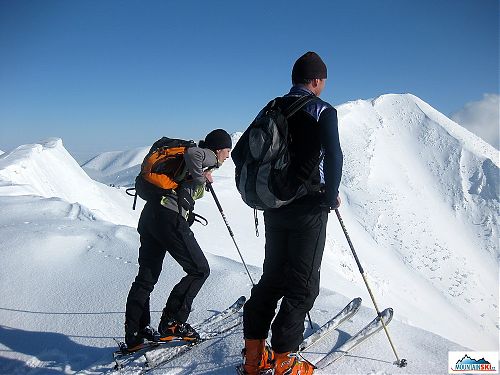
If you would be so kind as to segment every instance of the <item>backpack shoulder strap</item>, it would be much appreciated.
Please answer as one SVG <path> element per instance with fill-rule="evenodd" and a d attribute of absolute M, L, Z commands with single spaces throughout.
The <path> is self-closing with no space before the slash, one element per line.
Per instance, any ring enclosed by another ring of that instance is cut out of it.
<path fill-rule="evenodd" d="M 287 119 L 293 115 L 304 106 L 316 97 L 313 93 L 309 95 L 301 96 L 287 108 L 282 112 Z"/>

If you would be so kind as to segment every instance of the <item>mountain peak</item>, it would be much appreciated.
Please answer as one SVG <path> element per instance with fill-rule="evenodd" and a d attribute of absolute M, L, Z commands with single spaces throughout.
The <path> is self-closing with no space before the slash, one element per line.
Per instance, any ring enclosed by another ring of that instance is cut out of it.
<path fill-rule="evenodd" d="M 429 141 L 438 138 L 449 143 L 453 143 L 455 147 L 462 148 L 485 159 L 490 159 L 498 168 L 498 152 L 495 148 L 479 137 L 469 131 L 446 116 L 417 96 L 409 93 L 403 94 L 384 94 L 377 97 L 365 100 L 361 99 L 338 106 L 340 130 L 342 133 L 343 129 L 342 119 L 351 118 L 352 113 L 357 113 L 356 120 L 362 123 L 370 123 L 378 128 L 387 127 L 391 128 L 395 136 L 402 131 L 408 131 Z M 421 128 L 416 130 L 415 126 Z"/>

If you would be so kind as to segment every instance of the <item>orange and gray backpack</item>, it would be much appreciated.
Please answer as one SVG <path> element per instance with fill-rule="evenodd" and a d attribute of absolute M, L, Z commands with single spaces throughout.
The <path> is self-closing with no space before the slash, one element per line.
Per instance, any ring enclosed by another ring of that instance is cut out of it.
<path fill-rule="evenodd" d="M 179 183 L 186 179 L 187 169 L 184 159 L 184 154 L 188 148 L 196 146 L 194 141 L 188 141 L 177 139 L 171 139 L 166 137 L 162 137 L 152 145 L 141 166 L 141 170 L 135 181 L 135 196 L 133 208 L 134 210 L 137 195 L 146 201 L 157 199 L 170 193 L 178 187 Z"/>

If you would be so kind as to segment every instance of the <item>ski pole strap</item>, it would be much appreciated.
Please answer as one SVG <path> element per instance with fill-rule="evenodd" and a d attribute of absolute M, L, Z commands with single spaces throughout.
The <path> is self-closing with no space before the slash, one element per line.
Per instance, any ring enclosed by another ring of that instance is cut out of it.
<path fill-rule="evenodd" d="M 313 324 L 310 314 L 310 312 L 307 312 L 307 316 L 310 326 L 311 329 L 313 329 Z"/>
<path fill-rule="evenodd" d="M 132 206 L 133 210 L 135 210 L 136 206 L 137 198 L 137 192 L 134 196 L 133 207 Z"/>
<path fill-rule="evenodd" d="M 194 220 L 195 221 L 199 223 L 204 226 L 207 226 L 208 224 L 208 220 L 202 216 L 193 212 Z"/>
<path fill-rule="evenodd" d="M 259 225 L 257 213 L 257 209 L 254 208 L 254 217 L 255 229 L 256 237 L 259 237 L 259 233 L 258 226 Z"/>
<path fill-rule="evenodd" d="M 133 207 L 133 210 L 135 210 L 137 199 L 137 192 L 133 193 L 135 194 L 130 193 L 130 191 L 136 190 L 135 187 L 131 187 L 133 188 L 128 188 L 125 190 L 127 195 L 135 197 L 134 198 Z"/>

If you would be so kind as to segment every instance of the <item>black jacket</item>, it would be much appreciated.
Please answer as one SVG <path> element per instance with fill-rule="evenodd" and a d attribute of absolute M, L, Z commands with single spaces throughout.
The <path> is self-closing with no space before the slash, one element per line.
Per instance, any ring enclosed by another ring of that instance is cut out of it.
<path fill-rule="evenodd" d="M 325 185 L 327 203 L 331 206 L 335 206 L 341 180 L 343 161 L 343 156 L 339 138 L 337 112 L 330 104 L 316 97 L 302 108 L 288 120 L 291 141 L 289 147 L 294 169 L 299 176 L 307 179 L 313 172 L 313 183 L 320 183 Z M 301 86 L 294 86 L 283 98 L 283 108 L 292 104 L 298 97 L 312 94 L 309 90 Z"/>

